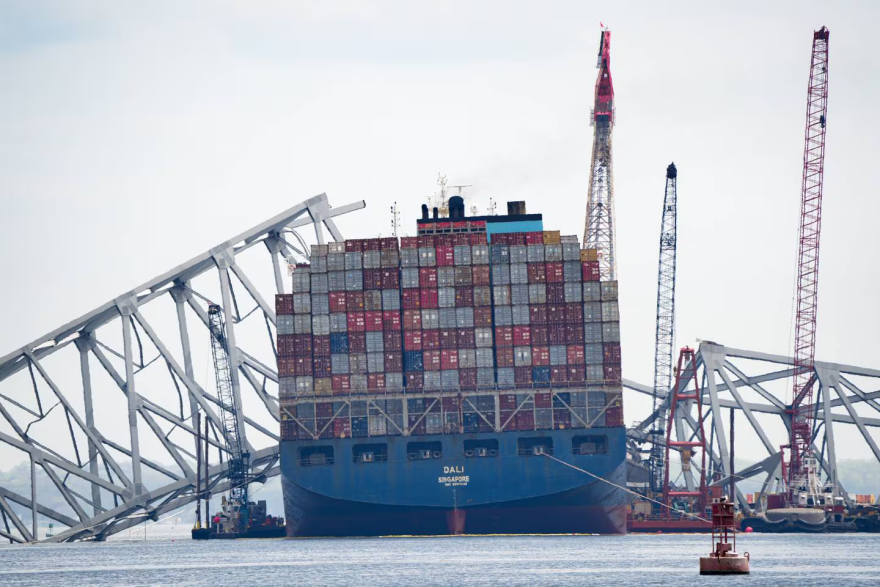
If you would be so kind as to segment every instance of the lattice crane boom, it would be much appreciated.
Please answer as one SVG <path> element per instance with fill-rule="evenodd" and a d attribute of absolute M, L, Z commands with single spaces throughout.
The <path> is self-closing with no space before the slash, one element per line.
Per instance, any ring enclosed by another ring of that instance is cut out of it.
<path fill-rule="evenodd" d="M 822 205 L 828 86 L 828 53 L 829 31 L 825 26 L 814 32 L 808 90 L 800 215 L 796 313 L 794 358 L 796 371 L 791 409 L 790 459 L 788 475 L 790 497 L 798 479 L 805 475 L 803 458 L 809 454 L 812 440 L 813 402 L 813 380 L 815 352 L 821 217 Z"/>
<path fill-rule="evenodd" d="M 601 32 L 598 62 L 597 66 L 599 71 L 595 88 L 594 105 L 591 115 L 591 123 L 594 127 L 594 140 L 591 165 L 590 188 L 586 213 L 585 231 L 583 241 L 585 249 L 597 249 L 600 263 L 600 277 L 602 281 L 616 279 L 613 187 L 612 132 L 614 117 L 614 93 L 610 67 L 610 32 L 606 29 Z"/>
<path fill-rule="evenodd" d="M 656 415 L 654 429 L 655 439 L 652 444 L 649 464 L 652 490 L 659 493 L 664 490 L 664 472 L 666 464 L 663 445 L 660 441 L 660 436 L 666 433 L 667 410 L 665 400 L 672 385 L 674 353 L 676 262 L 677 240 L 677 170 L 673 162 L 667 169 L 659 248 L 658 287 L 657 294 L 654 383 L 653 390 L 653 410 Z"/>

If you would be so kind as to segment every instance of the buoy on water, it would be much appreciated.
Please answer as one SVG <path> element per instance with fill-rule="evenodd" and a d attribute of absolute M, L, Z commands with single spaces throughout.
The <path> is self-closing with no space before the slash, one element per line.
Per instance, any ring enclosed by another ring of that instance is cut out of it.
<path fill-rule="evenodd" d="M 751 533 L 753 532 L 753 528 L 749 526 L 745 529 L 745 533 Z"/>
<path fill-rule="evenodd" d="M 707 575 L 750 574 L 750 557 L 747 552 L 743 555 L 736 552 L 735 548 L 736 534 L 734 512 L 734 504 L 723 497 L 712 502 L 712 539 L 714 550 L 709 556 L 700 557 L 700 575 Z M 732 536 L 732 542 L 728 539 Z"/>

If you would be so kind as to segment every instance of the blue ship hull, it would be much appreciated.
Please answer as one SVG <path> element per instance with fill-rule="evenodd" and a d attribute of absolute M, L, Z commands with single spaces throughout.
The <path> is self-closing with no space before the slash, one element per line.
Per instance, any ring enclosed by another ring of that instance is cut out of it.
<path fill-rule="evenodd" d="M 525 533 L 625 533 L 626 498 L 625 428 L 465 434 L 409 437 L 391 436 L 369 438 L 283 441 L 281 445 L 281 468 L 288 536 L 345 536 Z M 524 454 L 518 444 L 521 439 L 551 438 L 554 456 L 611 482 L 607 483 L 543 456 Z M 603 453 L 578 455 L 571 441 L 585 435 L 604 435 L 608 441 Z M 387 446 L 387 460 L 365 463 L 353 458 L 358 446 L 378 443 Z M 497 456 L 466 456 L 465 441 L 498 441 Z M 332 449 L 332 458 L 324 465 L 302 465 L 302 450 Z M 442 449 L 426 459 L 413 459 L 411 443 L 439 442 Z"/>

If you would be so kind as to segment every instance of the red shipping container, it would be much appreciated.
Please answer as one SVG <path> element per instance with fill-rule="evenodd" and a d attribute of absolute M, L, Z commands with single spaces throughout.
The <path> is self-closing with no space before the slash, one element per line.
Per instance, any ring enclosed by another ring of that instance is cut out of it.
<path fill-rule="evenodd" d="M 438 246 L 436 249 L 436 264 L 438 267 L 454 265 L 454 246 Z"/>
<path fill-rule="evenodd" d="M 298 335 L 293 335 L 294 339 L 293 346 L 294 344 L 294 355 L 299 356 L 312 355 L 312 346 L 313 338 L 311 334 L 300 334 Z"/>
<path fill-rule="evenodd" d="M 544 325 L 530 326 L 531 338 L 531 344 L 537 346 L 548 346 L 549 344 L 548 326 Z"/>
<path fill-rule="evenodd" d="M 313 357 L 312 361 L 313 367 L 313 377 L 332 377 L 331 359 L 330 355 L 323 357 Z"/>
<path fill-rule="evenodd" d="M 277 335 L 277 344 L 278 354 L 281 356 L 292 356 L 296 354 L 295 351 L 296 347 L 295 342 L 295 335 Z"/>
<path fill-rule="evenodd" d="M 417 310 L 421 308 L 421 304 L 420 289 L 404 289 L 402 297 L 403 310 Z"/>
<path fill-rule="evenodd" d="M 471 246 L 480 245 L 486 245 L 488 241 L 487 240 L 487 235 L 484 231 L 479 233 L 473 233 L 469 234 L 469 243 Z M 470 223 L 473 225 L 474 223 Z"/>
<path fill-rule="evenodd" d="M 621 362 L 621 348 L 620 343 L 606 343 L 603 345 L 604 357 L 604 364 L 609 365 L 619 365 Z"/>
<path fill-rule="evenodd" d="M 423 363 L 425 371 L 435 371 L 441 369 L 440 352 L 442 351 L 423 351 Z"/>
<path fill-rule="evenodd" d="M 550 374 L 551 382 L 556 383 L 566 383 L 568 379 L 567 378 L 567 366 L 551 366 L 550 370 Z"/>
<path fill-rule="evenodd" d="M 567 409 L 555 409 L 554 412 L 554 428 L 558 430 L 565 430 L 571 428 L 571 412 Z"/>
<path fill-rule="evenodd" d="M 347 375 L 333 375 L 331 379 L 331 384 L 333 392 L 341 392 L 346 393 L 350 391 L 350 377 Z M 329 405 L 332 413 L 332 404 L 324 404 Z M 319 418 L 322 414 L 318 414 Z"/>
<path fill-rule="evenodd" d="M 552 324 L 548 326 L 549 338 L 549 344 L 552 346 L 561 345 L 565 345 L 570 342 L 583 339 L 570 339 L 567 337 L 566 324 Z"/>
<path fill-rule="evenodd" d="M 553 305 L 547 305 L 548 324 L 562 324 L 566 323 L 565 304 L 555 304 Z"/>
<path fill-rule="evenodd" d="M 522 431 L 534 430 L 534 414 L 532 410 L 521 410 L 516 414 L 517 430 Z"/>
<path fill-rule="evenodd" d="M 456 287 L 455 303 L 456 307 L 473 307 L 474 304 L 473 287 Z"/>
<path fill-rule="evenodd" d="M 452 244 L 458 246 L 464 246 L 469 245 L 469 235 L 466 233 L 457 233 L 453 235 L 453 240 Z"/>
<path fill-rule="evenodd" d="M 564 283 L 548 283 L 546 286 L 546 300 L 548 304 L 561 304 L 565 302 Z"/>
<path fill-rule="evenodd" d="M 619 407 L 611 407 L 606 410 L 606 426 L 611 427 L 616 427 L 623 426 L 623 411 L 622 407 L 618 406 Z"/>
<path fill-rule="evenodd" d="M 381 269 L 381 285 L 382 289 L 399 289 L 400 285 L 400 277 L 397 269 Z"/>
<path fill-rule="evenodd" d="M 383 331 L 384 349 L 387 352 L 398 351 L 402 351 L 402 336 L 400 330 L 393 330 L 389 331 Z"/>
<path fill-rule="evenodd" d="M 433 235 L 422 235 L 418 237 L 418 247 L 423 248 L 433 248 L 435 245 L 435 239 Z"/>
<path fill-rule="evenodd" d="M 363 252 L 363 241 L 360 239 L 345 240 L 345 248 L 346 252 Z"/>
<path fill-rule="evenodd" d="M 514 372 L 514 378 L 516 386 L 526 386 L 530 387 L 532 382 L 532 367 L 515 367 Z"/>
<path fill-rule="evenodd" d="M 515 394 L 499 394 L 500 402 L 500 409 L 503 411 L 512 411 L 516 409 L 518 404 L 517 399 Z"/>
<path fill-rule="evenodd" d="M 529 284 L 538 283 L 546 283 L 547 280 L 545 263 L 528 263 L 527 270 Z"/>
<path fill-rule="evenodd" d="M 533 346 L 531 354 L 532 358 L 532 366 L 548 366 L 550 363 L 550 358 L 549 347 L 545 346 Z"/>
<path fill-rule="evenodd" d="M 525 235 L 527 245 L 544 244 L 543 237 L 543 232 L 526 232 Z"/>
<path fill-rule="evenodd" d="M 585 366 L 581 365 L 568 365 L 568 382 L 584 382 L 586 378 L 585 373 Z"/>
<path fill-rule="evenodd" d="M 435 235 L 435 246 L 439 247 L 446 246 L 450 246 L 454 245 L 454 235 L 450 234 L 442 234 L 440 235 Z"/>
<path fill-rule="evenodd" d="M 485 327 L 492 327 L 492 314 L 491 307 L 476 307 L 474 310 L 474 325 L 476 328 Z"/>
<path fill-rule="evenodd" d="M 383 331 L 383 313 L 379 311 L 364 312 L 365 322 L 365 330 L 369 332 Z"/>
<path fill-rule="evenodd" d="M 439 307 L 439 303 L 438 290 L 435 288 L 423 288 L 418 290 L 404 290 L 404 293 L 411 291 L 418 292 L 420 295 L 420 308 L 425 309 L 434 309 Z"/>
<path fill-rule="evenodd" d="M 513 347 L 496 347 L 496 364 L 500 368 L 514 367 L 514 356 Z"/>
<path fill-rule="evenodd" d="M 552 408 L 552 393 L 535 393 L 535 407 L 539 409 Z"/>
<path fill-rule="evenodd" d="M 343 313 L 347 311 L 346 296 L 346 292 L 329 292 L 329 308 L 331 313 Z"/>
<path fill-rule="evenodd" d="M 546 262 L 546 279 L 547 283 L 564 283 L 563 262 Z"/>
<path fill-rule="evenodd" d="M 399 310 L 386 310 L 382 312 L 383 330 L 401 330 L 401 316 Z"/>
<path fill-rule="evenodd" d="M 472 268 L 472 282 L 474 286 L 481 287 L 490 286 L 490 265 L 474 265 Z"/>
<path fill-rule="evenodd" d="M 363 286 L 365 290 L 378 289 L 382 289 L 382 273 L 381 269 L 365 269 L 363 272 Z"/>
<path fill-rule="evenodd" d="M 313 336 L 312 340 L 313 344 L 313 352 L 314 356 L 329 357 L 330 355 L 330 335 L 324 335 L 322 336 Z"/>
<path fill-rule="evenodd" d="M 416 351 L 423 350 L 422 341 L 422 331 L 404 331 L 404 350 L 409 351 Z"/>
<path fill-rule="evenodd" d="M 468 390 L 475 389 L 477 384 L 477 369 L 473 368 L 459 370 L 459 385 L 461 389 Z"/>
<path fill-rule="evenodd" d="M 316 415 L 318 419 L 325 419 L 328 421 L 334 415 L 333 402 L 320 402 L 316 404 Z"/>
<path fill-rule="evenodd" d="M 451 349 L 445 349 L 440 351 L 441 363 L 441 370 L 449 370 L 458 369 L 458 351 Z"/>
<path fill-rule="evenodd" d="M 348 335 L 349 341 L 349 352 L 353 354 L 358 353 L 366 353 L 366 332 L 355 332 L 349 331 Z"/>
<path fill-rule="evenodd" d="M 419 282 L 420 288 L 438 288 L 437 277 L 437 272 L 436 268 L 424 267 L 419 269 Z"/>
<path fill-rule="evenodd" d="M 396 250 L 398 247 L 398 239 L 395 237 L 388 237 L 380 239 L 380 250 Z"/>
<path fill-rule="evenodd" d="M 585 363 L 584 345 L 567 345 L 567 363 L 570 365 L 580 365 Z"/>
<path fill-rule="evenodd" d="M 346 417 L 347 418 L 338 418 L 334 419 L 334 438 L 340 439 L 349 438 L 351 437 L 351 428 L 350 419 Z"/>
<path fill-rule="evenodd" d="M 293 294 L 280 294 L 276 296 L 275 301 L 276 315 L 291 315 L 294 313 L 293 308 Z"/>
<path fill-rule="evenodd" d="M 439 330 L 435 329 L 429 330 L 422 331 L 422 342 L 423 350 L 440 350 L 441 347 L 440 342 L 440 335 Z"/>
<path fill-rule="evenodd" d="M 566 331 L 566 340 L 570 342 L 571 341 L 583 341 L 585 336 L 584 323 L 569 323 L 565 325 Z"/>
<path fill-rule="evenodd" d="M 581 324 L 584 322 L 583 303 L 570 302 L 565 304 L 565 318 L 566 322 L 576 324 Z"/>
<path fill-rule="evenodd" d="M 544 325 L 548 324 L 547 305 L 539 305 L 530 305 L 530 325 Z"/>
<path fill-rule="evenodd" d="M 291 377 L 295 375 L 295 357 L 284 357 L 282 356 L 278 358 L 278 373 L 280 377 Z"/>
<path fill-rule="evenodd" d="M 457 342 L 456 331 L 453 329 L 440 329 L 439 332 L 440 349 L 453 349 L 457 348 Z"/>
<path fill-rule="evenodd" d="M 508 347 L 513 346 L 513 327 L 507 326 L 496 326 L 495 331 L 495 347 Z"/>
<path fill-rule="evenodd" d="M 377 238 L 373 238 L 369 239 L 364 239 L 364 251 L 380 251 L 382 247 L 381 246 L 383 239 Z"/>
<path fill-rule="evenodd" d="M 582 261 L 582 269 L 583 281 L 599 281 L 600 277 L 600 270 L 598 261 Z"/>
<path fill-rule="evenodd" d="M 420 310 L 410 310 L 408 309 L 403 311 L 403 330 L 421 330 L 421 314 Z"/>
<path fill-rule="evenodd" d="M 503 431 L 517 431 L 516 420 L 516 415 L 514 411 L 502 410 L 500 413 L 500 421 Z"/>
<path fill-rule="evenodd" d="M 605 380 L 609 382 L 620 382 L 622 378 L 622 371 L 620 365 L 609 365 L 604 365 L 604 370 Z"/>
<path fill-rule="evenodd" d="M 349 333 L 354 332 L 361 332 L 365 330 L 365 317 L 363 312 L 347 312 L 346 316 L 347 318 L 347 328 Z"/>
<path fill-rule="evenodd" d="M 513 327 L 513 342 L 514 346 L 531 346 L 531 328 L 527 326 L 518 325 Z"/>
<path fill-rule="evenodd" d="M 346 293 L 346 300 L 347 312 L 359 312 L 364 311 L 364 295 L 363 291 L 351 291 Z"/>
<path fill-rule="evenodd" d="M 457 329 L 457 334 L 456 338 L 458 347 L 462 349 L 476 349 L 475 338 L 475 334 L 474 329 L 468 328 Z"/>
<path fill-rule="evenodd" d="M 442 412 L 458 412 L 460 409 L 460 402 L 458 397 L 442 397 L 441 400 Z"/>
<path fill-rule="evenodd" d="M 400 241 L 400 248 L 418 248 L 418 237 L 402 237 Z"/>
<path fill-rule="evenodd" d="M 384 356 L 385 371 L 389 373 L 399 373 L 403 371 L 403 354 L 400 352 L 388 352 L 387 347 Z"/>
<path fill-rule="evenodd" d="M 508 233 L 508 245 L 526 245 L 526 233 L 522 232 L 517 232 L 515 233 Z"/>

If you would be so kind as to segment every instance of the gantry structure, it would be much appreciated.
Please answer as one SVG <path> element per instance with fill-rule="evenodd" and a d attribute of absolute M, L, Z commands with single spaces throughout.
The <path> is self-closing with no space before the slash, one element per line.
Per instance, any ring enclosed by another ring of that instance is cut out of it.
<path fill-rule="evenodd" d="M 31 473 L 26 493 L 0 485 L 0 535 L 12 542 L 99 540 L 195 501 L 197 484 L 196 415 L 207 418 L 211 432 L 205 440 L 212 456 L 201 478 L 207 477 L 207 495 L 229 490 L 228 452 L 223 437 L 223 412 L 210 367 L 210 304 L 219 304 L 226 316 L 231 388 L 236 404 L 242 406 L 242 443 L 250 455 L 251 475 L 258 483 L 278 474 L 279 444 L 274 293 L 284 293 L 288 264 L 308 260 L 309 249 L 297 230 L 312 225 L 317 243 L 325 243 L 324 229 L 334 241 L 344 240 L 333 219 L 366 206 L 363 201 L 332 208 L 325 193 L 306 200 L 0 358 L 0 454 L 5 462 L 27 462 Z M 40 536 L 37 523 L 39 516 L 60 528 L 53 537 Z"/>

